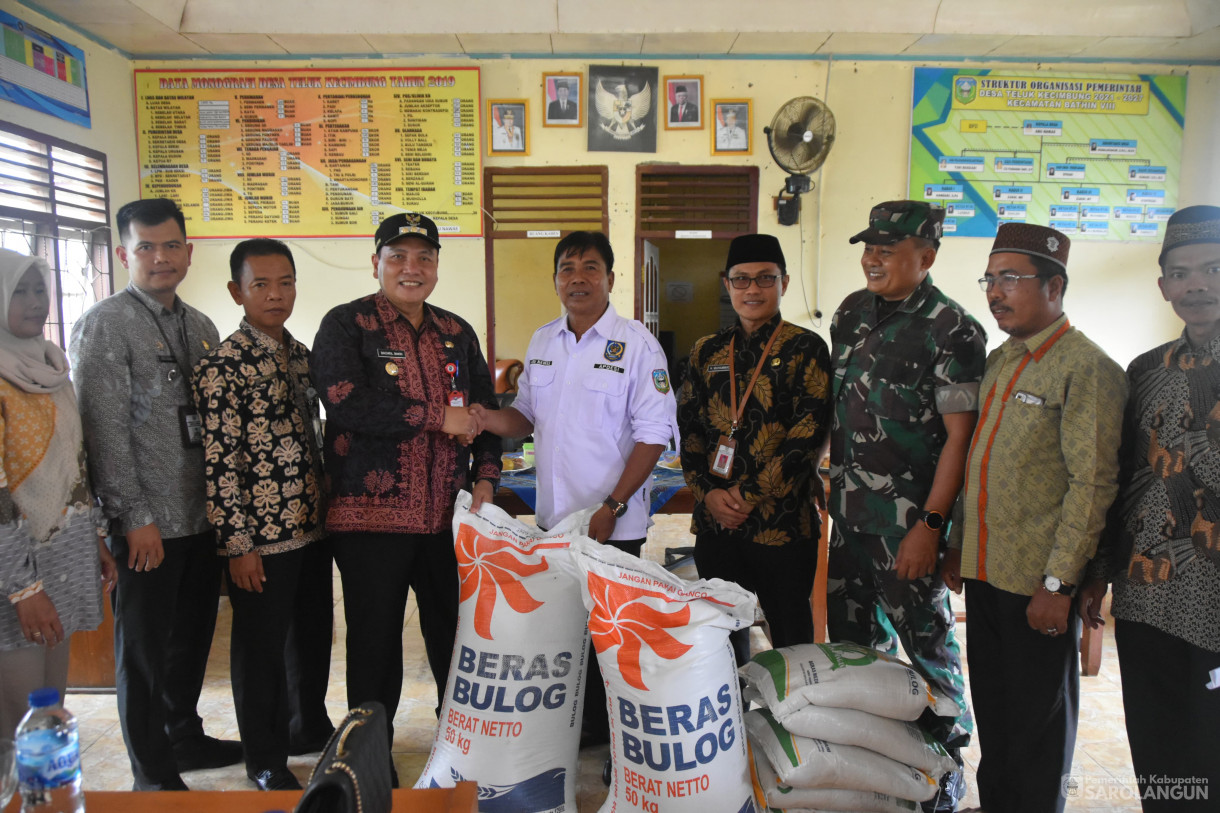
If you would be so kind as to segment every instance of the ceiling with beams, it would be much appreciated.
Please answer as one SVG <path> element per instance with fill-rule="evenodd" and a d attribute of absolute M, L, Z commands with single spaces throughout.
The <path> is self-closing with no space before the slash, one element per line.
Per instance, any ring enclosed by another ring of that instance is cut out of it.
<path fill-rule="evenodd" d="M 1220 65 L 1220 0 L 753 0 L 622 0 L 612 3 L 583 0 L 260 0 L 18 0 L 18 4 L 45 14 L 134 59 L 374 57 L 427 55 L 514 56 L 572 56 L 744 58 L 757 56 L 951 58 L 1145 61 Z"/>

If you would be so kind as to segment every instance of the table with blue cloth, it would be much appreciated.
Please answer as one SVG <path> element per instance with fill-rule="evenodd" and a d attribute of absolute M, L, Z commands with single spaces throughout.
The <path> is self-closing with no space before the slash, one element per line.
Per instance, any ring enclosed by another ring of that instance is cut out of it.
<path fill-rule="evenodd" d="M 682 472 L 658 466 L 653 469 L 650 514 L 664 513 L 671 514 L 690 514 L 693 510 L 693 497 L 686 485 Z M 502 474 L 499 490 L 495 497 L 495 503 L 513 516 L 536 513 L 537 485 L 535 469 L 526 471 L 507 471 Z"/>

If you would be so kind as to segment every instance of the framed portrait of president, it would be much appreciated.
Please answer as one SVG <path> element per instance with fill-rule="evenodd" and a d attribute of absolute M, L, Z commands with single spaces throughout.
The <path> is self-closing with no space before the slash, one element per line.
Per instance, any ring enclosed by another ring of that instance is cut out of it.
<path fill-rule="evenodd" d="M 664 80 L 665 96 L 665 106 L 662 113 L 665 123 L 665 129 L 702 129 L 704 125 L 702 114 L 702 76 L 665 76 Z"/>
<path fill-rule="evenodd" d="M 582 95 L 583 75 L 578 73 L 543 73 L 543 127 L 580 127 L 584 125 L 584 108 Z"/>

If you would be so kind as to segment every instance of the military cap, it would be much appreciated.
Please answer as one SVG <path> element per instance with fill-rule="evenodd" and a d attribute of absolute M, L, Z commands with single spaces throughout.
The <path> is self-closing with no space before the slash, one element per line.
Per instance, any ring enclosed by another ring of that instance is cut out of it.
<path fill-rule="evenodd" d="M 944 209 L 922 201 L 901 200 L 884 202 L 874 206 L 869 215 L 869 227 L 850 238 L 849 243 L 854 244 L 862 241 L 869 245 L 890 245 L 912 236 L 938 242 L 943 234 Z"/>

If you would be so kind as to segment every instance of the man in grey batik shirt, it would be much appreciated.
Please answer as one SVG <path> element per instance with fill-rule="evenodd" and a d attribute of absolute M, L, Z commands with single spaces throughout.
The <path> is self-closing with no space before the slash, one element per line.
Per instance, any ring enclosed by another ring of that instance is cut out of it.
<path fill-rule="evenodd" d="M 162 198 L 126 203 L 116 217 L 121 244 L 115 252 L 131 276 L 131 285 L 89 309 L 72 330 L 70 353 L 83 425 L 91 481 L 109 525 L 111 549 L 119 565 L 119 583 L 113 594 L 117 704 L 137 790 L 186 790 L 179 772 L 234 764 L 242 759 L 240 744 L 207 737 L 196 709 L 215 625 L 220 573 L 214 532 L 206 516 L 203 452 L 200 427 L 189 384 L 194 365 L 218 343 L 218 332 L 209 318 L 180 300 L 175 294 L 189 267 L 192 247 L 186 242 L 184 218 L 176 203 Z"/>

